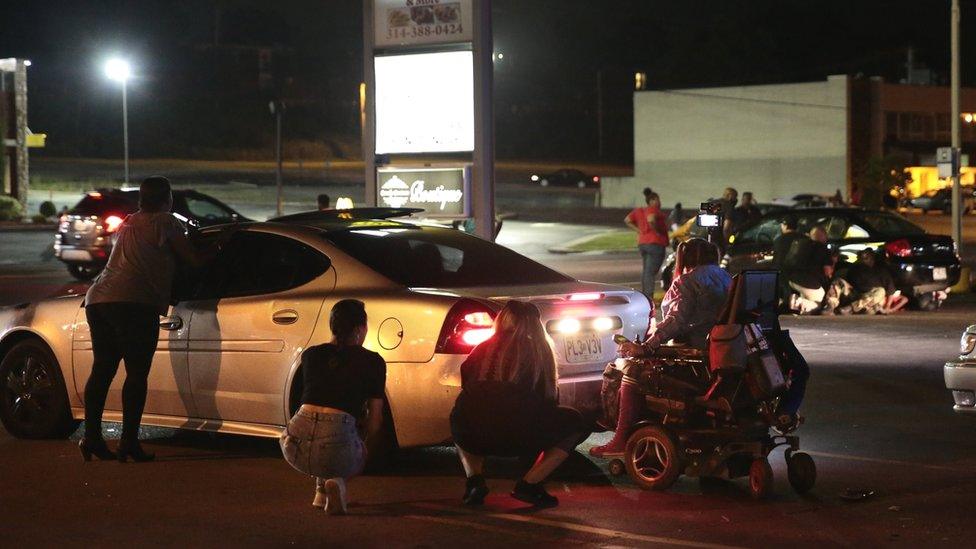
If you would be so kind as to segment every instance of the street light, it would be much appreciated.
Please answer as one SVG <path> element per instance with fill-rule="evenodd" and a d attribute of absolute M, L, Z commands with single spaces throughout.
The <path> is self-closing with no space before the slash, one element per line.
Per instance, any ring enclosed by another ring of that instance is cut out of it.
<path fill-rule="evenodd" d="M 123 130 L 124 150 L 124 181 L 127 186 L 129 182 L 129 155 L 128 136 L 127 113 L 127 81 L 131 75 L 129 63 L 125 60 L 117 58 L 113 58 L 106 62 L 104 70 L 107 77 L 110 79 L 121 83 L 122 87 Z"/>

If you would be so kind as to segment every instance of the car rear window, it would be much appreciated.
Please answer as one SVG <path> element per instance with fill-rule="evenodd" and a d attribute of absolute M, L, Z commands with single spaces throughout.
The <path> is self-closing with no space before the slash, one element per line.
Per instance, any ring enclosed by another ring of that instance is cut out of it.
<path fill-rule="evenodd" d="M 509 249 L 456 230 L 424 227 L 420 228 L 393 228 L 355 229 L 328 233 L 325 238 L 347 254 L 391 280 L 409 287 L 431 287 L 452 288 L 476 286 L 505 286 L 527 284 L 568 282 L 572 279 L 519 254 Z"/>
<path fill-rule="evenodd" d="M 138 208 L 138 192 L 126 193 L 101 193 L 95 192 L 86 194 L 70 211 L 69 214 L 90 216 L 91 215 L 102 216 L 110 214 L 120 215 L 124 215 L 135 212 Z"/>
<path fill-rule="evenodd" d="M 877 233 L 882 236 L 901 236 L 925 234 L 924 229 L 898 216 L 892 214 L 880 212 L 875 212 L 871 213 L 864 213 L 860 215 L 868 225 Z"/>

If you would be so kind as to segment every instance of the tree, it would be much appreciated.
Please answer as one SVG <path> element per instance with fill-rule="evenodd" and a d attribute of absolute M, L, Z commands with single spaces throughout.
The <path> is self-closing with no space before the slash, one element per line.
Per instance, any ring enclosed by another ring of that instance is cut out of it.
<path fill-rule="evenodd" d="M 907 169 L 908 162 L 900 156 L 889 155 L 882 157 L 872 157 L 864 164 L 855 177 L 855 182 L 862 193 L 861 205 L 868 208 L 892 207 L 891 191 L 896 188 L 903 188 L 913 179 Z"/>

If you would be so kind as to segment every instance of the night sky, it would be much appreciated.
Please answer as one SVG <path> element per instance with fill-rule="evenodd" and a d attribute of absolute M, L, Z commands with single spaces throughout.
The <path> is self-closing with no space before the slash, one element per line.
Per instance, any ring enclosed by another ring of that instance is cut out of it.
<path fill-rule="evenodd" d="M 234 156 L 233 150 L 265 150 L 271 127 L 266 99 L 282 95 L 293 105 L 286 126 L 289 139 L 298 142 L 331 142 L 333 154 L 353 154 L 358 136 L 356 89 L 361 77 L 361 2 L 350 0 L 223 0 L 6 1 L 0 11 L 0 57 L 27 57 L 35 63 L 30 70 L 31 128 L 51 134 L 48 154 L 113 155 L 119 89 L 102 77 L 101 64 L 110 53 L 122 53 L 133 59 L 138 77 L 130 86 L 134 156 Z M 913 46 L 917 65 L 933 69 L 936 81 L 948 81 L 949 1 L 756 0 L 752 1 L 664 1 L 498 0 L 494 1 L 494 47 L 506 57 L 496 65 L 496 127 L 499 157 L 597 159 L 596 134 L 597 74 L 602 79 L 604 122 L 609 137 L 603 160 L 627 161 L 631 154 L 631 88 L 635 69 L 647 72 L 649 89 L 821 80 L 828 74 L 879 75 L 892 82 L 904 77 L 907 48 Z M 976 80 L 976 43 L 966 32 L 976 29 L 976 0 L 963 0 L 963 85 Z M 270 48 L 276 57 L 269 71 L 271 82 L 258 87 L 238 84 L 252 80 L 254 47 Z"/>

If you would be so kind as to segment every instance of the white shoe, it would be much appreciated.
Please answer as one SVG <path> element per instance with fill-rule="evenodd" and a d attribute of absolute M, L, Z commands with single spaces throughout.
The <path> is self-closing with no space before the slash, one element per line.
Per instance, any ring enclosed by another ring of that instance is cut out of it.
<path fill-rule="evenodd" d="M 327 479 L 324 486 L 327 497 L 327 501 L 325 505 L 325 513 L 332 515 L 343 515 L 347 513 L 346 496 L 346 488 L 344 479 L 340 478 Z"/>

